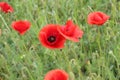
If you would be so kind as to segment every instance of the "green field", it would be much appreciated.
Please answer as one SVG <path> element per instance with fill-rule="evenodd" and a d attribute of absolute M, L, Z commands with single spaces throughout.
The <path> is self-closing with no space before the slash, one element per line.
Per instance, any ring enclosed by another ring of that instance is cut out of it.
<path fill-rule="evenodd" d="M 3 0 L 9 3 L 14 9 L 14 13 L 12 13 L 6 14 L 0 11 L 0 28 L 2 32 L 0 36 L 0 80 L 43 80 L 46 73 L 51 70 L 54 69 L 62 69 L 66 71 L 69 75 L 69 80 L 120 80 L 120 0 Z M 65 47 L 61 50 L 58 49 L 54 50 L 48 49 L 42 46 L 38 39 L 38 34 L 41 28 L 46 25 L 51 23 L 53 24 L 57 24 L 64 25 L 68 19 L 73 19 L 74 23 L 79 25 L 80 27 L 84 32 L 84 34 L 82 38 L 78 43 L 73 43 L 75 42 L 68 41 L 65 43 Z M 87 23 L 87 17 L 89 13 L 95 11 L 100 11 L 105 13 L 110 16 L 110 18 L 104 25 L 97 27 L 99 26 L 92 26 L 88 24 Z M 28 20 L 32 23 L 30 30 L 26 32 L 26 34 L 22 36 L 21 36 L 15 31 L 11 28 L 11 23 L 16 20 Z"/>

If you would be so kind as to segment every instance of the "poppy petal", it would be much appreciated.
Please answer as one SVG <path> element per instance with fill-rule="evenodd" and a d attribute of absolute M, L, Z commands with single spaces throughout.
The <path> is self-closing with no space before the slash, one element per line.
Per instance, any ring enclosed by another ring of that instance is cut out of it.
<path fill-rule="evenodd" d="M 64 70 L 56 69 L 54 70 L 52 70 L 47 73 L 44 78 L 44 80 L 68 80 L 68 75 Z"/>
<path fill-rule="evenodd" d="M 6 2 L 0 2 L 0 8 L 3 12 L 8 13 L 9 12 L 13 12 L 14 11 L 11 5 L 10 5 Z"/>
<path fill-rule="evenodd" d="M 73 20 L 69 20 L 67 21 L 65 26 L 59 27 L 58 28 L 59 33 L 67 39 L 73 41 L 74 42 L 78 42 L 80 37 L 81 39 L 83 35 L 83 31 L 76 25 L 71 21 Z"/>
<path fill-rule="evenodd" d="M 31 25 L 29 21 L 23 20 L 19 20 L 17 21 L 13 21 L 11 25 L 13 29 L 17 31 L 17 33 L 18 31 L 20 35 L 24 35 L 28 29 L 29 29 Z"/>
<path fill-rule="evenodd" d="M 88 15 L 88 19 L 87 20 L 88 24 L 93 25 L 103 25 L 110 17 L 104 13 L 102 12 L 93 12 Z"/>
<path fill-rule="evenodd" d="M 63 48 L 64 46 L 64 44 L 66 40 L 57 30 L 57 27 L 61 27 L 59 25 L 53 24 L 49 24 L 45 26 L 40 30 L 39 35 L 39 40 L 43 46 L 48 47 L 46 48 L 52 49 Z"/>

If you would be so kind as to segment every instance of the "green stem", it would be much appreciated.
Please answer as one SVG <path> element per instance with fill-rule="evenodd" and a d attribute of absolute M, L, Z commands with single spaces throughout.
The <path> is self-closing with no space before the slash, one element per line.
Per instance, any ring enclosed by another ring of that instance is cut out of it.
<path fill-rule="evenodd" d="M 102 51 L 100 42 L 101 38 L 100 40 L 101 36 L 100 31 L 101 30 L 97 29 L 98 35 L 97 41 L 100 53 L 100 55 Z"/>
<path fill-rule="evenodd" d="M 0 17 L 2 20 L 7 29 L 10 31 L 9 27 L 6 22 L 4 18 L 4 16 L 3 18 L 1 14 L 0 13 Z"/>

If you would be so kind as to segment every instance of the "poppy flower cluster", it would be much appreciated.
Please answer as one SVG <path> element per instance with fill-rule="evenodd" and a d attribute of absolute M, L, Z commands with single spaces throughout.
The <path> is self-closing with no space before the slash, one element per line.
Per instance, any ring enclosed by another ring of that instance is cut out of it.
<path fill-rule="evenodd" d="M 79 27 L 72 22 L 72 20 L 69 20 L 65 23 L 67 24 L 62 26 L 55 24 L 49 24 L 43 27 L 40 31 L 39 35 L 39 39 L 42 45 L 48 48 L 52 49 L 59 48 L 63 48 L 64 46 L 64 42 L 65 44 L 66 39 L 70 40 L 74 42 L 78 42 L 80 37 L 81 38 L 82 38 L 83 32 Z"/>
<path fill-rule="evenodd" d="M 49 24 L 45 26 L 40 30 L 39 35 L 39 40 L 43 46 L 44 46 L 51 49 L 62 48 L 64 47 L 64 42 L 65 44 L 66 39 L 70 40 L 74 42 L 79 42 L 79 39 L 82 38 L 83 34 L 83 32 L 79 27 L 78 25 L 74 24 L 72 20 L 68 20 L 65 25 L 63 25 Z M 88 23 L 88 24 L 93 25 L 99 25 L 99 26 L 104 24 L 109 18 L 109 16 L 102 12 L 98 11 L 99 12 L 93 12 L 89 14 L 87 19 Z"/>
<path fill-rule="evenodd" d="M 65 43 L 67 39 L 72 41 L 75 42 L 79 42 L 79 39 L 81 39 L 83 35 L 83 32 L 78 25 L 74 24 L 72 20 L 68 20 L 65 25 L 52 24 L 48 24 L 41 29 L 39 33 L 39 37 L 38 35 L 39 40 L 43 46 L 48 47 L 46 48 L 54 49 L 58 48 L 59 49 L 63 48 Z M 99 26 L 104 24 L 109 18 L 109 16 L 102 12 L 98 11 L 97 12 L 93 12 L 89 14 L 87 20 L 88 24 L 93 25 L 99 25 Z M 20 35 L 24 35 L 30 28 L 31 24 L 29 21 L 25 20 L 19 20 L 17 21 L 13 21 L 11 25 L 13 29 L 19 33 Z M 6 2 L 0 2 L 0 10 L 6 13 L 11 12 L 13 12 L 14 11 L 11 5 L 10 5 Z"/>
<path fill-rule="evenodd" d="M 65 25 L 53 24 L 48 24 L 41 29 L 39 33 L 39 37 L 38 35 L 39 40 L 44 47 L 51 49 L 59 49 L 63 48 L 66 41 L 66 40 L 70 40 L 74 42 L 79 42 L 79 39 L 81 39 L 83 35 L 83 32 L 78 25 L 74 24 L 72 20 L 68 20 Z M 100 26 L 104 24 L 110 17 L 106 14 L 102 12 L 98 11 L 94 12 L 93 12 L 88 15 L 87 19 L 87 23 L 91 25 L 96 25 Z M 17 31 L 20 35 L 24 35 L 30 28 L 31 24 L 32 23 L 27 20 L 16 20 L 18 21 L 13 21 L 11 25 L 13 30 Z M 46 75 L 45 74 L 44 80 L 68 80 L 69 78 L 68 74 L 63 70 L 57 69 L 49 71 Z M 6 2 L 0 2 L 0 11 L 1 11 L 5 13 L 13 12 L 14 10 L 11 5 L 10 5 Z M 1 28 L 0 30 L 0 36 L 1 34 Z"/>

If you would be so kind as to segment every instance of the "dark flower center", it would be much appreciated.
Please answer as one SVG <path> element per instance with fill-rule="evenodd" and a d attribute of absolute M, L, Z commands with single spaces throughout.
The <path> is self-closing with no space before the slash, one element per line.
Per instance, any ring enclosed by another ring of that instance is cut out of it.
<path fill-rule="evenodd" d="M 54 36 L 49 36 L 47 40 L 51 43 L 55 41 L 56 41 L 56 37 Z"/>

